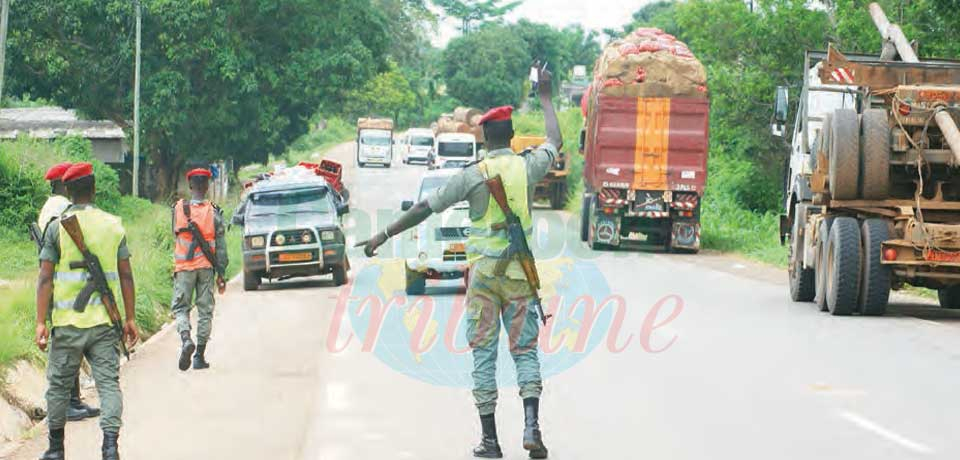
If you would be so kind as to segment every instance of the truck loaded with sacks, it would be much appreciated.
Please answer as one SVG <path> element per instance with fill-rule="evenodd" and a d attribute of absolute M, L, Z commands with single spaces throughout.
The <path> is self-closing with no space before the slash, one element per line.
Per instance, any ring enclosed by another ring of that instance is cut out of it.
<path fill-rule="evenodd" d="M 707 172 L 709 103 L 704 67 L 683 43 L 658 29 L 641 28 L 622 39 L 613 41 L 606 46 L 594 69 L 594 79 L 582 100 L 585 121 L 579 145 L 584 155 L 584 190 L 581 220 L 581 239 L 595 249 L 617 247 L 630 240 L 642 241 L 674 251 L 695 252 L 700 249 L 700 210 Z"/>
<path fill-rule="evenodd" d="M 920 60 L 898 26 L 890 23 L 878 5 L 870 4 L 870 12 L 885 43 L 879 56 L 845 55 L 830 47 L 827 52 L 807 52 L 804 64 L 804 80 L 792 135 L 785 198 L 785 211 L 780 224 L 781 241 L 789 244 L 789 290 L 794 301 L 814 301 L 820 309 L 835 315 L 884 315 L 891 289 L 899 289 L 908 284 L 938 290 L 941 307 L 960 308 L 960 135 L 957 128 L 960 99 L 960 61 Z M 776 100 L 775 133 L 783 134 L 782 125 L 787 120 L 787 89 L 779 88 Z"/>

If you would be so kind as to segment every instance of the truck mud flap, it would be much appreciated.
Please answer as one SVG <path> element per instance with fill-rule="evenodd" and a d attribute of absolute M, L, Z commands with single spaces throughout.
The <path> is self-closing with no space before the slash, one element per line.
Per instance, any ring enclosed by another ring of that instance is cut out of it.
<path fill-rule="evenodd" d="M 672 226 L 672 247 L 692 250 L 700 250 L 700 224 L 696 222 L 674 222 Z"/>
<path fill-rule="evenodd" d="M 596 242 L 607 245 L 616 246 L 620 244 L 620 218 L 614 215 L 596 214 L 596 218 L 594 224 L 594 233 Z"/>

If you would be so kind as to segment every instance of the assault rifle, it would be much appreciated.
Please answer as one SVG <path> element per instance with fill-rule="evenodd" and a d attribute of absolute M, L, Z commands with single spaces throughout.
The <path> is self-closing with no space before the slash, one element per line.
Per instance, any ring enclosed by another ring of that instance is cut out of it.
<path fill-rule="evenodd" d="M 500 256 L 495 269 L 495 275 L 502 276 L 505 272 L 508 264 L 513 260 L 517 260 L 520 264 L 533 295 L 534 302 L 544 326 L 551 315 L 546 315 L 543 309 L 539 291 L 541 285 L 534 257 L 529 247 L 523 227 L 518 216 L 509 207 L 501 177 L 498 175 L 485 181 L 487 188 L 505 216 L 505 221 L 492 225 L 492 230 L 506 230 L 509 244 Z"/>
<path fill-rule="evenodd" d="M 74 302 L 74 310 L 80 312 L 84 311 L 91 297 L 95 293 L 99 294 L 101 302 L 104 306 L 110 319 L 113 329 L 117 332 L 122 352 L 129 360 L 129 353 L 125 343 L 122 322 L 114 294 L 109 286 L 99 258 L 89 251 L 85 243 L 83 232 L 75 215 L 71 215 L 61 218 L 60 225 L 67 233 L 82 254 L 83 260 L 69 262 L 69 268 L 73 270 L 82 268 L 88 273 L 89 277 L 86 284 Z"/>
<path fill-rule="evenodd" d="M 43 242 L 43 232 L 41 228 L 35 223 L 30 223 L 28 226 L 28 230 L 31 240 L 35 242 L 37 249 L 38 253 L 42 250 Z"/>
<path fill-rule="evenodd" d="M 199 228 L 191 218 L 190 203 L 186 200 L 182 200 L 181 203 L 182 210 L 187 220 L 187 226 L 177 231 L 179 233 L 185 231 L 189 232 L 192 236 L 192 242 L 190 248 L 188 248 L 188 255 L 193 254 L 195 245 L 199 245 L 202 253 L 215 270 L 217 275 L 216 283 L 220 294 L 224 294 L 226 287 L 223 268 L 218 265 L 215 256 L 214 252 L 209 243 L 203 236 Z M 221 248 L 221 250 L 226 250 L 226 248 Z"/>

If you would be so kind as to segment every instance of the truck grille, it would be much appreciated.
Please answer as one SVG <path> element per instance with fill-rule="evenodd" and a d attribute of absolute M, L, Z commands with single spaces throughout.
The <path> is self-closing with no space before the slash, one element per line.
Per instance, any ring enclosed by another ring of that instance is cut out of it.
<path fill-rule="evenodd" d="M 467 261 L 467 256 L 465 252 L 444 251 L 443 256 L 443 261 Z"/>
<path fill-rule="evenodd" d="M 443 240 L 457 240 L 469 237 L 470 231 L 470 227 L 441 227 L 437 229 L 437 239 L 442 241 Z"/>
<path fill-rule="evenodd" d="M 317 244 L 316 235 L 311 229 L 296 229 L 294 230 L 288 230 L 278 231 L 273 234 L 271 238 L 271 245 L 275 247 L 278 246 L 289 246 L 307 244 Z M 282 242 L 278 241 L 280 240 L 279 236 L 282 236 Z M 304 240 L 305 236 L 309 238 L 308 240 Z"/>

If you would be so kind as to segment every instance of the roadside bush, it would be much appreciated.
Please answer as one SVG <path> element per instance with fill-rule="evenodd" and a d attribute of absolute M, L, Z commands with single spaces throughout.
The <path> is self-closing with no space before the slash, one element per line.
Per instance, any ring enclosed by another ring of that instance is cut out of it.
<path fill-rule="evenodd" d="M 28 163 L 22 162 L 19 155 L 12 154 L 7 148 L 8 143 L 0 143 L 0 184 L 4 184 L 0 188 L 0 227 L 24 234 L 27 223 L 36 221 L 39 209 L 49 193 L 49 189 L 39 169 Z"/>

